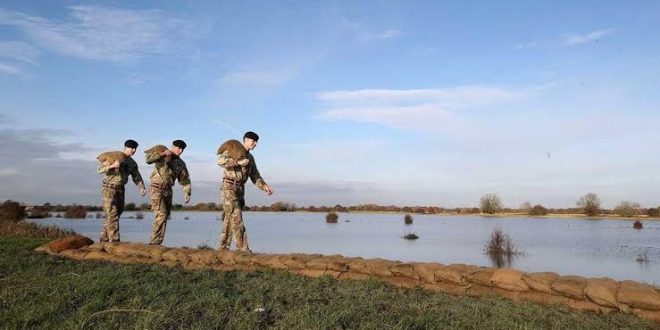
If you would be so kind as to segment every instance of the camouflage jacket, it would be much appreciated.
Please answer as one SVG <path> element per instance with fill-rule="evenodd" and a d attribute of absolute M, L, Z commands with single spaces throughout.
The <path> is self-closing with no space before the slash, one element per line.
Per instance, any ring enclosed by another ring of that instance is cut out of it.
<path fill-rule="evenodd" d="M 119 168 L 109 169 L 111 164 L 107 164 L 101 163 L 96 171 L 100 174 L 105 174 L 103 182 L 116 185 L 125 185 L 128 181 L 128 176 L 130 175 L 134 183 L 139 186 L 143 186 L 144 184 L 143 180 L 139 172 L 137 163 L 130 157 L 126 157 L 120 164 Z"/>
<path fill-rule="evenodd" d="M 225 179 L 233 180 L 242 185 L 246 183 L 247 179 L 250 178 L 251 180 L 259 189 L 264 190 L 266 183 L 261 176 L 258 170 L 253 156 L 248 152 L 247 154 L 249 161 L 248 165 L 243 167 L 237 164 L 237 162 L 230 158 L 228 152 L 225 152 L 218 157 L 217 164 L 224 169 L 223 174 Z"/>
<path fill-rule="evenodd" d="M 185 162 L 180 157 L 173 155 L 169 157 L 164 157 L 156 153 L 147 156 L 146 159 L 147 164 L 155 164 L 155 167 L 150 177 L 150 181 L 153 183 L 163 184 L 172 187 L 177 179 L 182 188 L 183 192 L 185 196 L 191 196 L 191 180 Z"/>

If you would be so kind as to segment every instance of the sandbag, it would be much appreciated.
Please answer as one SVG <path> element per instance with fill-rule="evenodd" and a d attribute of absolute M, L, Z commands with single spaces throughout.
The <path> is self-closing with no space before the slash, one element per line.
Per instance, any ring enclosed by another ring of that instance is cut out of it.
<path fill-rule="evenodd" d="M 618 302 L 626 304 L 633 308 L 656 311 L 660 311 L 660 296 L 656 290 L 652 286 L 632 281 L 621 281 L 619 287 L 617 297 Z"/>
<path fill-rule="evenodd" d="M 579 276 L 561 276 L 552 283 L 551 287 L 554 292 L 576 300 L 585 300 L 584 289 L 587 283 L 586 278 Z"/>
<path fill-rule="evenodd" d="M 493 274 L 491 281 L 494 286 L 507 290 L 514 291 L 528 291 L 529 287 L 523 279 L 524 274 L 520 271 L 513 269 L 506 268 L 504 269 L 497 269 Z"/>
<path fill-rule="evenodd" d="M 418 273 L 420 280 L 426 283 L 432 284 L 436 282 L 435 276 L 435 272 L 445 265 L 434 263 L 415 263 L 416 272 Z M 353 270 L 353 268 L 350 269 Z M 352 268 L 352 263 L 351 266 Z"/>
<path fill-rule="evenodd" d="M 637 317 L 646 319 L 651 320 L 658 324 L 660 324 L 660 311 L 650 311 L 638 309 L 635 309 L 631 312 Z"/>
<path fill-rule="evenodd" d="M 400 263 L 391 267 L 390 270 L 394 276 L 398 276 L 407 278 L 412 279 L 418 281 L 420 280 L 420 277 L 415 268 L 415 265 L 410 263 Z"/>
<path fill-rule="evenodd" d="M 601 278 L 599 279 L 587 279 L 587 284 L 584 290 L 586 296 L 592 301 L 600 305 L 609 307 L 618 308 L 617 291 L 619 284 L 615 281 L 609 278 Z"/>
<path fill-rule="evenodd" d="M 192 252 L 188 254 L 191 262 L 199 265 L 212 266 L 219 263 L 218 251 L 214 250 L 198 250 Z"/>
<path fill-rule="evenodd" d="M 420 285 L 419 281 L 408 277 L 400 276 L 391 276 L 389 277 L 381 278 L 380 280 L 395 286 L 397 287 L 406 288 L 414 288 Z"/>
<path fill-rule="evenodd" d="M 371 273 L 369 265 L 369 261 L 362 258 L 350 258 L 347 260 L 347 264 L 351 272 L 353 272 L 363 274 L 370 275 Z"/>
<path fill-rule="evenodd" d="M 120 151 L 108 151 L 101 153 L 96 159 L 100 161 L 100 162 L 108 165 L 111 164 L 115 163 L 116 161 L 121 162 L 127 158 L 128 157 L 124 152 Z"/>
<path fill-rule="evenodd" d="M 154 154 L 160 154 L 164 152 L 164 151 L 168 149 L 165 145 L 156 145 L 144 151 L 147 156 L 150 156 Z"/>
<path fill-rule="evenodd" d="M 226 152 L 230 155 L 228 156 L 235 161 L 237 161 L 248 158 L 247 156 L 247 152 L 245 148 L 242 143 L 237 140 L 229 140 L 220 145 L 217 151 L 218 154 L 222 154 Z"/>
<path fill-rule="evenodd" d="M 531 289 L 537 291 L 552 294 L 552 290 L 551 285 L 555 280 L 559 278 L 559 274 L 552 272 L 539 272 L 535 273 L 528 273 L 524 274 L 523 279 L 528 285 Z"/>
<path fill-rule="evenodd" d="M 289 255 L 285 255 L 281 260 L 289 269 L 305 269 L 307 262 L 314 259 L 318 259 L 320 255 L 293 254 Z"/>
<path fill-rule="evenodd" d="M 476 284 L 488 287 L 492 286 L 491 278 L 496 270 L 495 268 L 487 268 L 485 267 L 468 273 L 464 275 L 465 279 L 470 283 Z"/>
<path fill-rule="evenodd" d="M 340 256 L 324 256 L 324 257 L 312 259 L 306 262 L 306 267 L 310 269 L 323 270 L 329 270 L 341 272 L 349 271 L 348 260 Z"/>
<path fill-rule="evenodd" d="M 60 255 L 69 258 L 76 260 L 84 260 L 86 256 L 90 251 L 89 250 L 75 249 L 68 249 L 70 250 L 65 250 L 60 253 Z"/>
<path fill-rule="evenodd" d="M 184 265 L 188 264 L 190 260 L 189 255 L 189 250 L 184 249 L 180 249 L 176 248 L 178 249 L 171 249 L 167 251 L 162 254 L 162 259 L 165 261 L 176 262 L 182 265 Z"/>
<path fill-rule="evenodd" d="M 444 267 L 440 267 L 435 273 L 435 280 L 438 281 L 460 285 L 466 285 L 467 283 L 466 279 L 462 275 L 475 270 L 479 267 L 469 265 L 461 264 L 451 264 Z"/>
<path fill-rule="evenodd" d="M 93 244 L 94 242 L 89 238 L 84 236 L 78 235 L 72 235 L 74 236 L 69 236 L 51 241 L 48 245 L 49 250 L 54 253 L 58 253 L 65 250 L 72 249 L 76 249 Z"/>
<path fill-rule="evenodd" d="M 369 269 L 369 274 L 376 276 L 383 277 L 388 277 L 393 275 L 389 269 L 397 263 L 393 261 L 384 259 L 370 259 L 372 260 L 367 260 L 367 264 Z"/>
<path fill-rule="evenodd" d="M 218 257 L 221 263 L 228 265 L 234 265 L 237 263 L 236 258 L 237 252 L 232 251 L 228 250 L 222 250 L 218 252 Z"/>

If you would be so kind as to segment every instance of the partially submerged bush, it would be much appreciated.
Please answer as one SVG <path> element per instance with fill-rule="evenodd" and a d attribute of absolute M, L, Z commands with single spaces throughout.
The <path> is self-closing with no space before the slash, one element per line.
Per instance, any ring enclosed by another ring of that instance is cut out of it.
<path fill-rule="evenodd" d="M 636 229 L 643 229 L 643 224 L 638 220 L 636 220 L 633 224 L 633 228 Z"/>
<path fill-rule="evenodd" d="M 529 210 L 529 215 L 536 216 L 543 216 L 548 214 L 548 210 L 544 207 L 542 205 L 538 205 L 538 204 L 534 206 Z"/>
<path fill-rule="evenodd" d="M 330 211 L 332 212 L 327 213 L 326 218 L 326 223 L 337 223 L 338 221 L 338 216 L 334 211 Z"/>
<path fill-rule="evenodd" d="M 10 222 L 16 222 L 25 219 L 26 215 L 26 207 L 17 202 L 11 200 L 7 200 L 0 205 L 0 221 L 3 222 L 9 221 Z"/>
<path fill-rule="evenodd" d="M 495 228 L 491 233 L 489 240 L 485 243 L 485 251 L 489 256 L 494 265 L 499 268 L 504 267 L 509 267 L 512 265 L 513 257 L 523 253 L 518 250 L 513 241 L 508 233 L 503 232 L 501 228 Z"/>
<path fill-rule="evenodd" d="M 136 219 L 140 220 L 144 219 L 144 214 L 141 212 L 137 212 L 135 216 Z"/>
<path fill-rule="evenodd" d="M 74 205 L 69 207 L 66 211 L 64 216 L 65 218 L 76 219 L 82 219 L 86 218 L 87 212 L 84 206 L 78 205 Z"/>
<path fill-rule="evenodd" d="M 51 217 L 51 213 L 48 210 L 48 209 L 42 206 L 35 206 L 30 209 L 28 213 L 27 218 L 32 219 L 40 219 L 47 218 Z"/>
<path fill-rule="evenodd" d="M 414 240 L 419 238 L 419 236 L 414 233 L 411 233 L 413 232 L 407 234 L 402 238 L 409 240 Z"/>
<path fill-rule="evenodd" d="M 404 223 L 407 225 L 409 225 L 413 223 L 413 219 L 411 215 L 410 214 L 406 214 L 404 217 Z"/>

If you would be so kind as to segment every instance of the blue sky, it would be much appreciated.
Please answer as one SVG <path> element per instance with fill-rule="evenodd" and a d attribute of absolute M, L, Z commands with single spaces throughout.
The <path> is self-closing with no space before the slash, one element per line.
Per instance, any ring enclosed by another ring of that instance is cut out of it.
<path fill-rule="evenodd" d="M 287 201 L 302 205 L 378 203 L 404 205 L 475 206 L 485 193 L 497 193 L 507 207 L 517 207 L 524 201 L 555 207 L 573 207 L 578 197 L 595 191 L 609 208 L 627 199 L 648 206 L 660 205 L 660 106 L 660 3 L 653 1 L 606 3 L 599 1 L 532 2 L 348 1 L 230 1 L 125 1 L 63 2 L 21 1 L 0 4 L 0 134 L 7 149 L 0 162 L 0 198 L 40 203 L 100 203 L 100 176 L 95 173 L 95 156 L 102 151 L 121 148 L 124 139 L 133 138 L 141 144 L 136 158 L 146 179 L 152 169 L 144 163 L 142 151 L 153 144 L 168 144 L 179 137 L 189 143 L 184 155 L 193 179 L 193 203 L 218 201 L 221 172 L 215 163 L 215 148 L 226 139 L 240 138 L 245 130 L 255 130 L 262 138 L 254 154 L 261 172 L 276 192 L 268 198 L 251 186 L 248 190 L 248 205 Z M 128 201 L 148 202 L 129 188 Z"/>

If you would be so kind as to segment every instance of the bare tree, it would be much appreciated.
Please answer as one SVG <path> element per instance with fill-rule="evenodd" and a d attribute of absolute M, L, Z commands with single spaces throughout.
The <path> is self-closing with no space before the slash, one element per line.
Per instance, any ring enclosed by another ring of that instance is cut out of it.
<path fill-rule="evenodd" d="M 581 197 L 576 203 L 578 208 L 582 209 L 584 213 L 588 216 L 597 216 L 600 212 L 600 208 L 601 204 L 600 200 L 597 195 L 598 194 L 592 193 L 588 193 Z"/>
<path fill-rule="evenodd" d="M 481 198 L 480 202 L 481 212 L 484 213 L 489 214 L 493 214 L 497 212 L 502 208 L 502 204 L 497 194 L 486 194 Z"/>
<path fill-rule="evenodd" d="M 627 201 L 623 201 L 614 209 L 614 213 L 624 217 L 632 217 L 640 214 L 642 212 L 640 211 L 641 207 L 640 204 L 632 202 Z"/>

